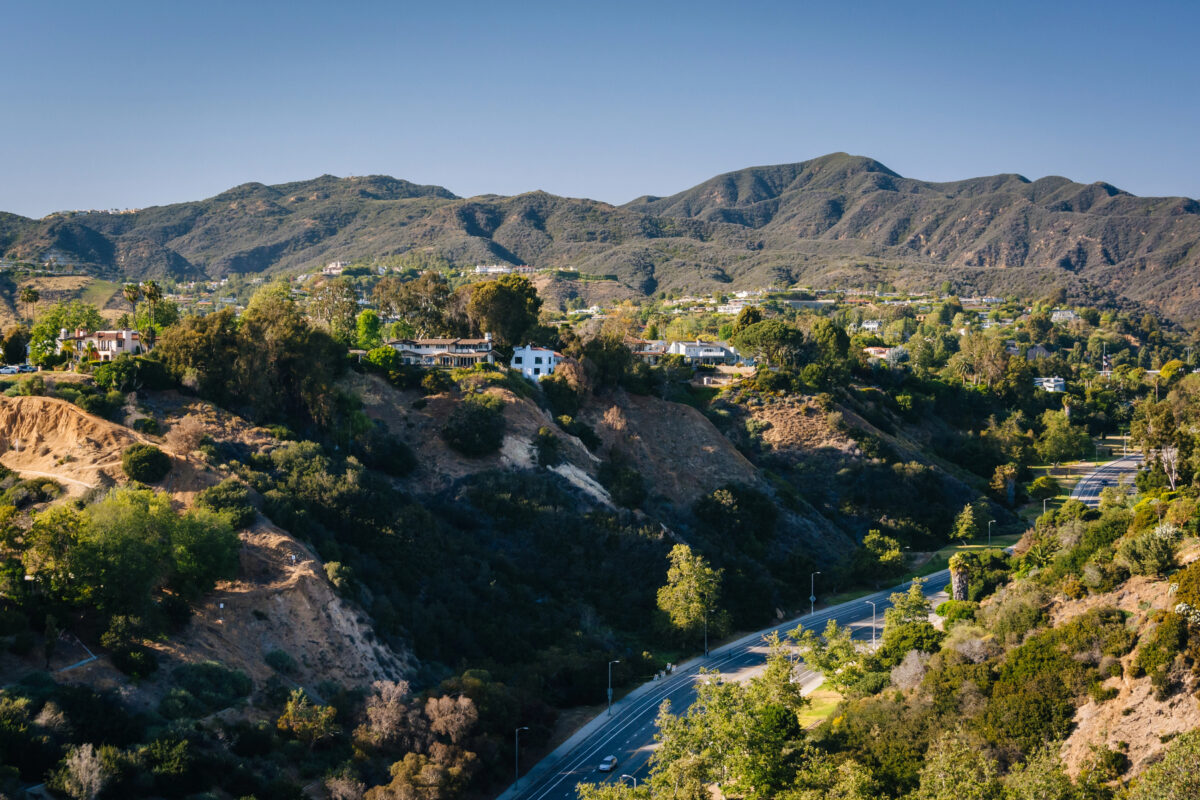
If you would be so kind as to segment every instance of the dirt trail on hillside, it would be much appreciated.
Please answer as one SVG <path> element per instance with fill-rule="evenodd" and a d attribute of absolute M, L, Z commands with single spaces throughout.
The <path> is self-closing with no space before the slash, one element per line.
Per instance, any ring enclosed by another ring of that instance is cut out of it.
<path fill-rule="evenodd" d="M 128 429 L 87 413 L 74 404 L 58 399 L 38 396 L 0 397 L 0 463 L 23 475 L 54 478 L 63 483 L 72 495 L 82 494 L 92 487 L 113 484 L 124 479 L 119 457 L 123 449 L 144 439 Z"/>

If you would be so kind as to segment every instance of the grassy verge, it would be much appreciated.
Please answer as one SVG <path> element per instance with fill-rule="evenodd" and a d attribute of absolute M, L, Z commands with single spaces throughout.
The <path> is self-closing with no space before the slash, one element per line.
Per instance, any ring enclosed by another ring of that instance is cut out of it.
<path fill-rule="evenodd" d="M 800 715 L 800 723 L 805 729 L 814 727 L 827 719 L 834 711 L 843 698 L 827 682 L 822 684 L 808 696 L 810 704 Z"/>

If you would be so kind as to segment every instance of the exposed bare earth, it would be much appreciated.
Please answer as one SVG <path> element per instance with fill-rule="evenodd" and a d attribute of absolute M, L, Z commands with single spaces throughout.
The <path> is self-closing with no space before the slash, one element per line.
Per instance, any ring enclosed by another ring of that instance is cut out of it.
<path fill-rule="evenodd" d="M 153 644 L 165 658 L 159 679 L 134 688 L 103 658 L 62 675 L 63 679 L 119 689 L 137 703 L 152 704 L 166 687 L 166 677 L 173 663 L 214 660 L 244 671 L 260 683 L 273 673 L 262 659 L 272 649 L 286 650 L 300 665 L 294 680 L 311 685 L 328 678 L 351 686 L 403 675 L 410 667 L 408 654 L 395 652 L 374 639 L 368 616 L 336 594 L 325 576 L 323 565 L 304 545 L 262 517 L 242 533 L 239 578 L 219 585 L 199 606 L 188 628 L 168 642 Z M 135 441 L 152 441 L 172 455 L 173 469 L 161 486 L 181 507 L 190 505 L 196 493 L 226 476 L 189 454 L 172 452 L 163 439 L 144 436 L 120 425 L 88 414 L 68 402 L 46 397 L 0 397 L 0 462 L 24 476 L 52 476 L 77 496 L 95 486 L 125 484 L 119 453 Z M 209 406 L 168 393 L 154 399 L 160 421 L 169 424 L 187 413 L 204 421 L 206 432 L 218 440 L 232 440 L 265 447 L 274 444 L 265 431 Z"/>
<path fill-rule="evenodd" d="M 1129 668 L 1137 650 L 1122 659 L 1125 668 L 1123 676 L 1106 679 L 1104 686 L 1118 689 L 1117 697 L 1099 704 L 1089 699 L 1076 713 L 1074 729 L 1062 746 L 1061 754 L 1069 773 L 1076 776 L 1093 756 L 1092 746 L 1105 746 L 1115 750 L 1125 748 L 1131 763 L 1130 775 L 1136 774 L 1155 761 L 1168 746 L 1173 735 L 1200 727 L 1200 706 L 1193 692 L 1195 683 L 1189 678 L 1184 689 L 1162 701 L 1156 700 L 1149 677 L 1131 678 Z M 1154 610 L 1167 610 L 1173 606 L 1166 581 L 1135 575 L 1114 592 L 1072 600 L 1057 598 L 1051 610 L 1051 622 L 1056 626 L 1092 609 L 1111 606 L 1130 613 L 1141 634 L 1147 627 L 1147 614 Z"/>

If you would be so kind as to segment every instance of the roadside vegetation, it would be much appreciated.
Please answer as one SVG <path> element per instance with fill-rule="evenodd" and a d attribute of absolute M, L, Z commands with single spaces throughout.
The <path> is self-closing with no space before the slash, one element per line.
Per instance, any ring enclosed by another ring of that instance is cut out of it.
<path fill-rule="evenodd" d="M 893 599 L 878 650 L 865 650 L 841 627 L 801 630 L 774 646 L 766 674 L 744 685 L 712 678 L 692 709 L 664 709 L 651 779 L 638 787 L 586 787 L 584 797 L 708 798 L 715 784 L 726 796 L 796 798 L 1112 798 L 1127 778 L 1127 754 L 1103 750 L 1069 775 L 1056 755 L 1082 703 L 1111 701 L 1116 677 L 1146 678 L 1163 699 L 1193 689 L 1200 582 L 1180 556 L 1195 534 L 1199 377 L 1184 374 L 1181 338 L 1150 320 L 1080 308 L 1076 325 L 1051 324 L 1056 296 L 1037 302 L 1000 338 L 949 295 L 918 315 L 912 306 L 877 306 L 881 325 L 868 332 L 863 309 L 844 307 L 818 314 L 771 299 L 734 317 L 670 315 L 662 302 L 619 306 L 600 325 L 573 327 L 551 313 L 526 277 L 454 285 L 437 269 L 379 276 L 366 270 L 311 284 L 302 295 L 269 283 L 244 308 L 182 317 L 158 285 L 131 285 L 122 293 L 155 346 L 150 354 L 101 363 L 94 353 L 55 352 L 58 329 L 98 325 L 96 309 L 78 301 L 46 305 L 28 329 L 10 332 L 43 368 L 84 375 L 70 382 L 47 372 L 7 380 L 6 396 L 52 396 L 120 422 L 155 392 L 174 391 L 253 421 L 272 434 L 261 447 L 199 435 L 185 449 L 224 477 L 183 504 L 167 495 L 178 461 L 155 444 L 132 444 L 120 456 L 129 483 L 68 500 L 53 481 L 3 476 L 0 636 L 13 656 L 50 663 L 56 643 L 72 636 L 100 650 L 137 690 L 155 683 L 162 697 L 149 711 L 100 691 L 65 685 L 34 668 L 0 693 L 0 755 L 6 792 L 37 781 L 68 797 L 185 797 L 213 791 L 236 797 L 293 798 L 315 783 L 333 797 L 452 799 L 494 792 L 510 776 L 513 730 L 528 725 L 524 746 L 545 746 L 559 709 L 599 702 L 610 660 L 616 686 L 635 684 L 735 630 L 752 630 L 805 606 L 816 571 L 822 600 L 950 567 L 963 576 L 962 596 L 932 610 L 918 587 Z M 369 621 L 374 638 L 416 656 L 408 681 L 298 686 L 299 657 L 280 648 L 264 653 L 269 682 L 212 661 L 160 669 L 160 646 L 188 625 L 194 606 L 220 582 L 238 577 L 239 533 L 263 519 L 285 530 L 317 556 L 331 585 Z M 621 418 L 627 398 L 677 402 L 735 446 L 747 472 L 700 488 L 688 502 L 665 494 Z M 516 344 L 538 343 L 564 354 L 557 372 L 535 385 L 500 365 L 432 371 L 403 364 L 390 339 L 415 336 L 478 337 L 491 333 L 501 363 Z M 393 390 L 414 408 L 446 403 L 434 441 L 472 468 L 430 490 L 414 478 L 438 466 L 366 410 L 347 377 Z M 1126 429 L 1149 461 L 1129 493 L 1107 488 L 1099 510 L 1063 499 L 1062 464 L 1095 456 L 1095 439 Z M 760 366 L 730 386 L 700 386 L 714 372 L 666 355 L 652 364 L 633 356 L 631 338 L 666 332 L 726 338 Z M 1104 596 L 1134 576 L 1178 584 L 1172 608 L 1122 610 L 1105 603 L 1052 627 L 1053 599 Z M 516 410 L 541 415 L 527 468 L 506 465 Z M 806 701 L 789 679 L 799 656 L 826 675 L 819 706 Z M 610 504 L 583 493 L 552 468 L 569 466 L 570 444 Z M 153 441 L 162 432 L 152 414 L 138 412 L 138 430 Z M 1065 376 L 1064 392 L 1035 390 L 1034 377 Z M 791 421 L 808 437 L 782 442 L 773 427 Z M 1116 365 L 1108 377 L 1096 374 L 1101 351 Z"/>

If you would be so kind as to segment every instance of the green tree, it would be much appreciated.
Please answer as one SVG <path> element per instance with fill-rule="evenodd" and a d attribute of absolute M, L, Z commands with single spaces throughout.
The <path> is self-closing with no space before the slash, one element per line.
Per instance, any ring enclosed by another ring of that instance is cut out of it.
<path fill-rule="evenodd" d="M 134 283 L 127 283 L 123 286 L 122 293 L 124 297 L 131 306 L 131 314 L 136 317 L 137 308 L 137 304 L 142 294 L 140 286 Z"/>
<path fill-rule="evenodd" d="M 835 620 L 830 619 L 822 635 L 799 626 L 788 634 L 794 640 L 805 663 L 820 672 L 831 685 L 841 692 L 846 692 L 861 681 L 868 672 L 875 671 L 876 665 L 871 654 L 853 640 L 853 629 L 841 626 Z"/>
<path fill-rule="evenodd" d="M 0 344 L 0 352 L 5 364 L 17 364 L 26 361 L 27 349 L 30 339 L 30 330 L 22 325 L 15 325 L 8 328 Z"/>
<path fill-rule="evenodd" d="M 1200 771 L 1195 770 L 1200 757 L 1200 731 L 1194 730 L 1176 737 L 1162 759 L 1149 767 L 1136 779 L 1128 793 L 1128 800 L 1180 800 L 1184 798 L 1200 797 Z"/>
<path fill-rule="evenodd" d="M 1086 431 L 1071 424 L 1070 420 L 1064 412 L 1048 410 L 1043 415 L 1042 419 L 1044 430 L 1037 443 L 1037 451 L 1043 462 L 1055 464 L 1081 457 L 1089 451 L 1091 442 Z"/>
<path fill-rule="evenodd" d="M 211 314 L 189 316 L 164 332 L 155 351 L 173 377 L 186 387 L 219 404 L 228 404 L 233 397 L 235 374 L 232 368 L 241 352 L 236 316 L 232 309 L 226 308 Z"/>
<path fill-rule="evenodd" d="M 779 320 L 766 320 L 749 326 L 733 336 L 732 343 L 741 353 L 754 356 L 770 367 L 797 366 L 804 344 L 804 338 L 801 331 Z"/>
<path fill-rule="evenodd" d="M 951 731 L 944 734 L 930 747 L 920 774 L 920 786 L 912 796 L 913 800 L 1000 800 L 1002 787 L 998 779 L 998 768 L 992 758 L 961 731 Z"/>
<path fill-rule="evenodd" d="M 732 335 L 736 335 L 746 328 L 750 326 L 763 321 L 764 316 L 760 308 L 756 306 L 747 306 L 739 312 L 734 321 L 732 328 Z"/>
<path fill-rule="evenodd" d="M 294 689 L 289 697 L 283 713 L 277 721 L 278 729 L 288 733 L 312 749 L 320 742 L 335 737 L 341 730 L 335 721 L 337 710 L 332 706 L 322 706 L 312 704 L 303 689 Z"/>
<path fill-rule="evenodd" d="M 988 527 L 975 503 L 967 503 L 955 518 L 955 522 L 949 538 L 953 540 L 972 540 L 979 536 Z"/>
<path fill-rule="evenodd" d="M 718 612 L 723 571 L 711 567 L 706 559 L 684 544 L 677 544 L 670 551 L 666 584 L 657 591 L 657 607 L 667 614 L 672 625 L 684 633 L 696 633 L 703 629 L 706 653 L 708 648 L 708 632 L 710 623 L 721 623 L 722 617 Z"/>
<path fill-rule="evenodd" d="M 439 336 L 450 332 L 445 316 L 452 292 L 449 284 L 444 276 L 436 272 L 425 272 L 413 280 L 406 281 L 396 276 L 386 276 L 380 279 L 373 289 L 373 299 L 380 312 L 387 317 L 399 318 L 410 327 L 414 336 L 421 337 Z"/>
<path fill-rule="evenodd" d="M 359 313 L 356 322 L 356 337 L 358 347 L 369 351 L 382 345 L 381 324 L 378 313 L 372 309 L 366 309 Z"/>
<path fill-rule="evenodd" d="M 149 280 L 141 284 L 141 292 L 145 299 L 148 307 L 147 324 L 139 332 L 142 340 L 147 349 L 153 348 L 157 339 L 158 330 L 156 326 L 156 322 L 158 315 L 158 308 L 163 298 L 163 292 L 157 281 Z"/>
<path fill-rule="evenodd" d="M 480 334 L 491 333 L 500 344 L 511 346 L 520 344 L 527 332 L 537 324 L 542 302 L 531 282 L 526 277 L 515 275 L 503 275 L 497 279 L 476 284 L 467 305 L 467 315 L 473 329 Z"/>
<path fill-rule="evenodd" d="M 103 320 L 95 307 L 80 300 L 72 300 L 57 303 L 44 310 L 35 323 L 30 333 L 30 363 L 42 365 L 55 363 L 56 342 L 62 329 L 73 331 L 77 329 L 93 331 L 103 327 Z"/>
<path fill-rule="evenodd" d="M 338 278 L 326 281 L 311 294 L 307 304 L 307 309 L 310 316 L 324 325 L 335 340 L 344 343 L 350 343 L 355 333 L 355 324 L 358 311 L 358 293 L 351 278 Z"/>

